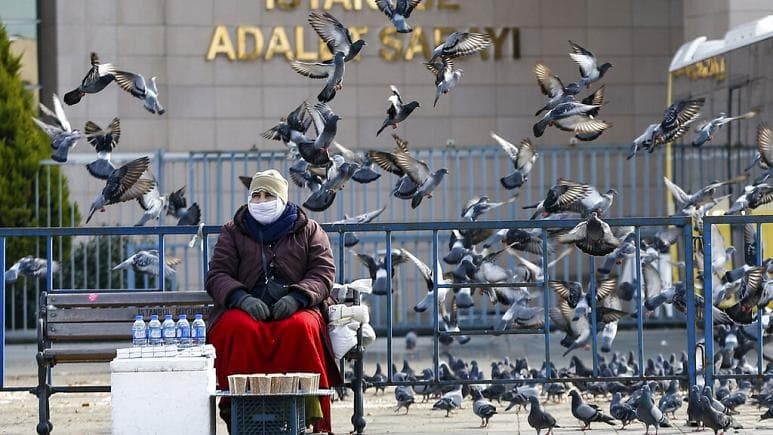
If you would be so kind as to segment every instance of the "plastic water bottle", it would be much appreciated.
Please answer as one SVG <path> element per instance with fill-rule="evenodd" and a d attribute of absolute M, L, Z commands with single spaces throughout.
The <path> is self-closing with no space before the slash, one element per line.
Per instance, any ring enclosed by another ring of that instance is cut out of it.
<path fill-rule="evenodd" d="M 132 336 L 133 346 L 138 347 L 145 346 L 147 343 L 147 332 L 145 323 L 142 315 L 135 315 L 135 321 L 132 327 Z"/>
<path fill-rule="evenodd" d="M 190 325 L 185 314 L 180 314 L 176 326 L 176 336 L 180 346 L 183 347 L 189 347 L 191 344 L 191 330 Z"/>
<path fill-rule="evenodd" d="M 163 341 L 164 345 L 173 345 L 177 343 L 176 332 L 176 325 L 173 319 L 172 314 L 165 314 L 163 324 L 161 325 Z"/>
<path fill-rule="evenodd" d="M 194 346 L 202 346 L 206 344 L 206 325 L 203 319 L 203 314 L 195 314 L 195 318 L 191 325 L 191 330 L 192 342 Z"/>
<path fill-rule="evenodd" d="M 152 314 L 151 319 L 148 324 L 147 334 L 148 336 L 148 343 L 152 346 L 160 346 L 162 342 L 162 326 L 157 314 Z"/>

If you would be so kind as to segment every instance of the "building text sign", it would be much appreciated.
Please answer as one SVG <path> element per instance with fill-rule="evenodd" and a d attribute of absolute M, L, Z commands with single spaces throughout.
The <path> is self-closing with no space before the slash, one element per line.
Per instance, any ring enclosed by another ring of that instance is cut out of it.
<path fill-rule="evenodd" d="M 287 60 L 314 61 L 333 58 L 328 49 L 309 26 L 285 26 L 263 27 L 248 25 L 215 25 L 205 59 L 210 62 L 220 56 L 232 61 L 270 60 L 275 57 L 283 57 Z M 454 31 L 461 30 L 488 33 L 493 41 L 492 47 L 481 52 L 480 57 L 485 60 L 492 56 L 496 61 L 505 57 L 520 58 L 520 35 L 518 27 L 470 27 L 462 29 L 445 26 L 424 27 L 416 25 L 412 33 L 404 34 L 397 33 L 384 16 L 386 25 L 379 29 L 371 29 L 367 26 L 357 26 L 349 27 L 353 40 L 364 39 L 371 35 L 377 35 L 380 42 L 378 49 L 379 56 L 386 61 L 411 60 L 418 56 L 428 59 L 433 48 Z M 306 6 L 311 10 L 341 11 L 378 10 L 374 0 L 265 0 L 265 10 L 292 11 Z M 461 6 L 453 0 L 424 0 L 416 9 L 427 14 L 433 10 L 457 12 Z M 318 44 L 307 44 L 309 31 Z"/>

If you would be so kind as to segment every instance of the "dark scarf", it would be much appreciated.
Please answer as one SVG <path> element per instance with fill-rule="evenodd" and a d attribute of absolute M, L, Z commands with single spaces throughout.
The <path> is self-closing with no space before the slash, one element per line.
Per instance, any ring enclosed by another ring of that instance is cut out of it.
<path fill-rule="evenodd" d="M 260 242 L 267 243 L 275 242 L 291 231 L 298 218 L 298 206 L 293 203 L 288 202 L 282 215 L 275 222 L 265 225 L 261 224 L 253 218 L 248 209 L 245 211 L 243 220 L 246 227 L 254 239 Z"/>

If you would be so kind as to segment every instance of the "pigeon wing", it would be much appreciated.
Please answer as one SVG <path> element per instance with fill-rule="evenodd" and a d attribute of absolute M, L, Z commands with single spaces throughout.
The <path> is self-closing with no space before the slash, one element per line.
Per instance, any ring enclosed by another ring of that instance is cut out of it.
<path fill-rule="evenodd" d="M 291 61 L 291 68 L 297 73 L 309 78 L 318 79 L 328 78 L 334 70 L 335 66 L 331 61 L 323 62 L 311 62 Z"/>
<path fill-rule="evenodd" d="M 114 74 L 116 83 L 125 91 L 130 93 L 137 98 L 143 99 L 146 94 L 146 83 L 144 78 L 142 75 L 124 71 L 116 71 Z"/>
<path fill-rule="evenodd" d="M 316 12 L 312 12 L 309 16 L 308 21 L 320 37 L 328 46 L 330 52 L 334 54 L 339 51 L 347 55 L 352 43 L 350 32 L 333 16 L 327 12 L 320 14 Z"/>
<path fill-rule="evenodd" d="M 767 124 L 763 123 L 758 126 L 757 133 L 757 141 L 759 153 L 761 158 L 768 168 L 773 168 L 773 131 Z"/>
<path fill-rule="evenodd" d="M 56 94 L 53 94 L 53 100 L 56 117 L 65 132 L 71 132 L 72 130 L 71 126 L 64 111 L 62 104 L 59 98 Z"/>
<path fill-rule="evenodd" d="M 516 162 L 518 161 L 519 153 L 519 149 L 515 145 L 501 137 L 492 131 L 490 134 L 491 136 L 507 154 L 510 159 L 517 168 Z"/>
<path fill-rule="evenodd" d="M 442 55 L 453 58 L 477 53 L 490 45 L 492 41 L 489 35 L 481 33 L 469 32 L 456 32 L 449 36 L 442 47 Z"/>
<path fill-rule="evenodd" d="M 545 65 L 541 63 L 537 63 L 533 70 L 541 90 L 543 94 L 551 98 L 563 94 L 564 86 L 560 79 L 557 76 L 553 75 L 551 70 Z"/>

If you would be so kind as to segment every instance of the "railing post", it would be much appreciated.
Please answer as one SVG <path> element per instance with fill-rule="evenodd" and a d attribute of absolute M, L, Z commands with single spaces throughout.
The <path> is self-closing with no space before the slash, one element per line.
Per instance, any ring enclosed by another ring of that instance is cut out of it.
<path fill-rule="evenodd" d="M 703 226 L 703 235 L 704 265 L 703 278 L 704 282 L 703 287 L 704 311 L 704 344 L 705 352 L 703 365 L 705 384 L 707 386 L 713 387 L 714 353 L 713 348 L 713 278 L 712 255 L 711 251 L 712 243 L 712 235 L 711 231 L 712 225 L 707 219 L 704 219 Z"/>
<path fill-rule="evenodd" d="M 635 232 L 635 257 L 636 283 L 636 296 L 637 328 L 637 348 L 638 352 L 639 376 L 643 376 L 644 372 L 643 351 L 644 353 L 643 334 L 643 322 L 644 316 L 642 299 L 642 282 L 641 247 L 641 242 L 640 227 L 636 226 L 634 230 Z"/>
<path fill-rule="evenodd" d="M 549 262 L 547 261 L 548 245 L 547 231 L 544 228 L 541 235 L 542 237 L 542 247 L 543 251 L 542 262 L 543 273 L 542 282 L 544 306 L 543 314 L 544 316 L 544 332 L 545 354 L 545 374 L 546 380 L 550 380 L 553 374 L 551 371 L 550 354 L 550 319 L 549 312 L 551 307 L 550 302 L 549 271 Z"/>
<path fill-rule="evenodd" d="M 595 266 L 595 256 L 590 256 L 590 283 L 589 281 L 591 305 L 590 307 L 591 313 L 591 337 L 592 345 L 591 349 L 592 353 L 592 359 L 593 367 L 592 366 L 593 377 L 598 376 L 598 363 L 599 365 L 597 347 L 597 303 L 596 298 L 597 292 L 595 274 L 596 267 Z"/>
<path fill-rule="evenodd" d="M 685 262 L 684 281 L 687 304 L 688 361 L 688 369 L 689 387 L 696 385 L 696 368 L 695 351 L 696 345 L 695 316 L 694 277 L 692 228 L 691 223 L 682 227 L 683 231 L 683 238 L 685 246 Z"/>
<path fill-rule="evenodd" d="M 3 283 L 0 287 L 0 388 L 4 387 L 5 361 L 5 306 L 6 308 L 5 299 L 5 273 L 6 237 L 0 237 L 0 283 Z"/>
<path fill-rule="evenodd" d="M 434 381 L 438 383 L 439 379 L 439 325 L 438 286 L 439 274 L 443 273 L 438 267 L 438 231 L 434 229 L 432 241 L 433 251 L 433 262 L 431 267 L 433 275 L 433 316 L 432 320 L 433 324 L 432 344 L 433 348 L 433 365 Z M 449 289 L 450 292 L 456 289 Z"/>
<path fill-rule="evenodd" d="M 758 350 L 757 359 L 757 365 L 758 375 L 760 375 L 764 372 L 763 367 L 764 356 L 763 351 L 763 310 L 758 307 L 757 314 L 757 352 Z M 762 266 L 763 247 L 761 241 L 761 223 L 754 224 L 756 228 L 755 239 L 755 263 L 758 267 Z"/>
<path fill-rule="evenodd" d="M 392 350 L 393 334 L 393 309 L 392 305 L 393 300 L 392 295 L 392 255 L 391 231 L 387 229 L 385 244 L 386 248 L 385 261 L 387 288 L 387 318 L 386 316 L 387 324 L 387 381 L 392 383 L 394 374 L 392 368 L 393 348 Z"/>

